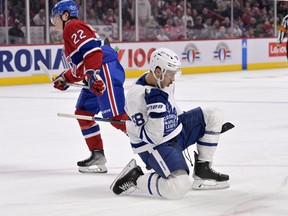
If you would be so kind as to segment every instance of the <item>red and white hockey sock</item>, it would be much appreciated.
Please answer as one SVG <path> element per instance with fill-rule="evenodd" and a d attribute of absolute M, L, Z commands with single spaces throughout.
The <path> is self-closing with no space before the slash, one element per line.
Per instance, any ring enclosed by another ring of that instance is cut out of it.
<path fill-rule="evenodd" d="M 98 124 L 94 121 L 84 120 L 77 119 L 78 122 L 80 126 L 82 134 L 90 151 L 97 150 L 102 150 L 103 148 L 103 142 L 101 137 L 100 128 Z M 82 110 L 76 109 L 75 114 L 77 115 L 94 116 L 94 114 Z"/>

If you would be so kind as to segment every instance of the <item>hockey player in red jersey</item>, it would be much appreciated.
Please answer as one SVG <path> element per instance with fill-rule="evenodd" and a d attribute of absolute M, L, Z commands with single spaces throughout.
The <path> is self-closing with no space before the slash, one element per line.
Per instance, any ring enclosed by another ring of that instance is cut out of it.
<path fill-rule="evenodd" d="M 104 45 L 100 37 L 92 27 L 77 18 L 78 14 L 78 5 L 72 0 L 62 0 L 53 7 L 50 18 L 52 23 L 58 31 L 63 31 L 64 49 L 67 61 L 69 65 L 69 69 L 64 71 L 54 79 L 54 88 L 61 90 L 65 90 L 69 87 L 66 82 L 72 83 L 82 81 L 90 88 L 88 89 L 82 89 L 77 102 L 76 107 L 75 114 L 80 115 L 93 116 L 101 111 L 103 118 L 109 118 L 113 120 L 125 120 L 129 117 L 125 114 L 124 103 L 125 99 L 123 86 L 125 78 L 125 72 L 118 60 L 118 54 L 108 45 Z M 101 136 L 99 125 L 95 121 L 83 120 L 78 120 L 83 136 L 91 153 L 90 157 L 77 163 L 80 172 L 89 173 L 104 173 L 108 170 L 105 165 L 106 161 L 103 148 L 103 142 Z M 116 128 L 126 133 L 126 124 L 110 123 Z"/>

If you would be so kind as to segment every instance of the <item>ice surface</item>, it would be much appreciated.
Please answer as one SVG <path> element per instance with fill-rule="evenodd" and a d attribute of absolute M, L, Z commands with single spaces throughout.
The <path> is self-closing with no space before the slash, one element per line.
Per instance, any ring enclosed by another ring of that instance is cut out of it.
<path fill-rule="evenodd" d="M 128 196 L 116 196 L 109 189 L 110 184 L 130 159 L 135 158 L 145 171 L 144 165 L 138 156 L 133 154 L 126 136 L 112 127 L 109 123 L 99 122 L 102 132 L 107 160 L 108 174 L 82 174 L 77 171 L 76 162 L 89 156 L 89 152 L 84 142 L 76 120 L 57 117 L 58 112 L 73 114 L 76 101 L 80 90 L 72 86 L 65 92 L 56 91 L 51 84 L 46 84 L 0 87 L 0 113 L 1 117 L 0 130 L 0 216 L 89 216 L 93 215 L 102 216 L 149 216 L 176 216 L 188 215 L 203 216 L 288 216 L 288 210 L 288 95 L 288 69 L 283 69 L 188 75 L 182 75 L 176 84 L 176 98 L 183 110 L 187 110 L 199 106 L 203 107 L 214 106 L 223 110 L 226 121 L 232 122 L 237 127 L 221 136 L 219 146 L 215 154 L 214 169 L 230 175 L 230 189 L 215 191 L 191 191 L 181 200 L 171 201 L 153 197 L 138 191 Z M 127 79 L 125 86 L 126 90 L 130 87 L 134 79 Z M 189 150 L 192 157 L 196 146 L 190 146 Z"/>

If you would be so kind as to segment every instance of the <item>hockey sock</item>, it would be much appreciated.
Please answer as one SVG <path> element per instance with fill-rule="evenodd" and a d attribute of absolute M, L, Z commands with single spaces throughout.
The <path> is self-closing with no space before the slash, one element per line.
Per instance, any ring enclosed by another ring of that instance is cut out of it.
<path fill-rule="evenodd" d="M 90 151 L 103 149 L 103 142 L 101 137 L 100 128 L 98 124 L 94 121 L 84 120 L 77 119 L 78 122 L 80 126 L 82 134 Z M 94 116 L 94 114 L 82 110 L 76 109 L 75 114 L 78 115 Z"/>

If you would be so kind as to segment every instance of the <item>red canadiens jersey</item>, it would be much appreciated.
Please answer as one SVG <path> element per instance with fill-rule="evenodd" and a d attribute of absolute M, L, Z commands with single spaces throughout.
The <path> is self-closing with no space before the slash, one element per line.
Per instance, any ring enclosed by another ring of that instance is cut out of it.
<path fill-rule="evenodd" d="M 80 20 L 71 20 L 66 23 L 64 29 L 63 34 L 65 54 L 67 58 L 67 61 L 71 69 L 71 70 L 67 71 L 66 77 L 69 77 L 69 81 L 76 82 L 82 80 L 86 70 L 92 69 L 96 70 L 101 68 L 103 54 L 102 54 L 100 37 L 97 38 L 96 32 L 91 26 Z M 68 75 L 67 73 L 72 73 Z"/>

